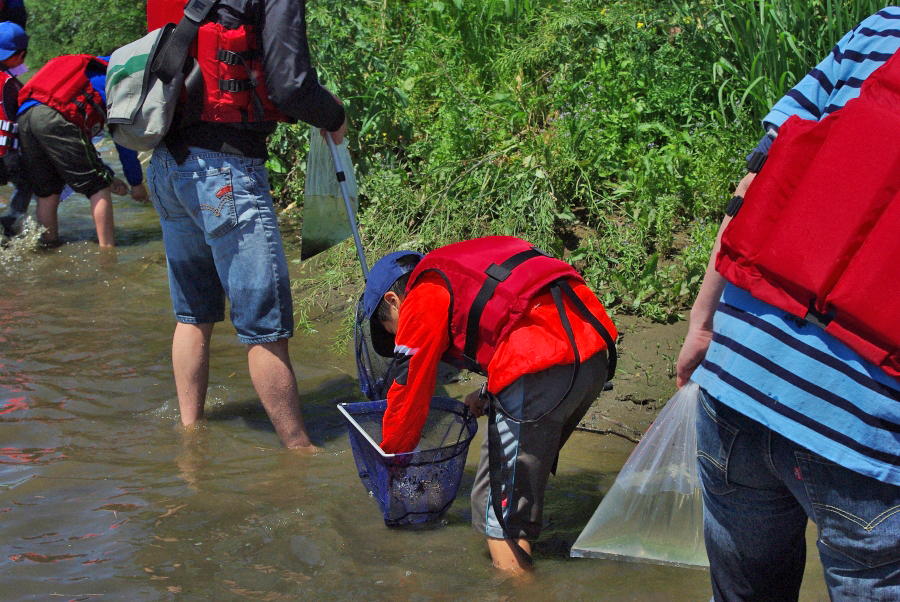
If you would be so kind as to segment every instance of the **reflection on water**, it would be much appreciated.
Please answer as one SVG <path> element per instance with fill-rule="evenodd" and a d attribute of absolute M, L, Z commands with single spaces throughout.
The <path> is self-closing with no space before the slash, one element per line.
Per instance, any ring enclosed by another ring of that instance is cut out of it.
<path fill-rule="evenodd" d="M 611 561 L 567 559 L 567 552 L 633 446 L 626 441 L 577 433 L 562 457 L 559 476 L 551 480 L 545 532 L 535 547 L 539 570 L 533 582 L 524 585 L 500 578 L 490 565 L 483 539 L 471 531 L 468 502 L 479 445 L 472 445 L 459 497 L 441 524 L 421 532 L 386 528 L 376 505 L 360 484 L 336 402 L 360 400 L 351 355 L 335 356 L 327 350 L 328 324 L 314 335 L 297 336 L 291 344 L 308 426 L 324 451 L 312 458 L 282 449 L 247 376 L 245 352 L 229 323 L 214 331 L 208 421 L 186 432 L 179 424 L 169 354 L 173 324 L 162 243 L 154 209 L 119 198 L 115 206 L 117 249 L 107 253 L 97 248 L 86 199 L 77 194 L 60 207 L 61 234 L 69 243 L 52 250 L 22 252 L 16 261 L 0 263 L 0 579 L 3 600 L 61 599 L 158 600 L 293 600 L 302 599 L 451 600 L 464 599 L 507 600 L 700 600 L 710 598 L 707 572 Z M 449 390 L 457 398 L 467 391 Z"/>

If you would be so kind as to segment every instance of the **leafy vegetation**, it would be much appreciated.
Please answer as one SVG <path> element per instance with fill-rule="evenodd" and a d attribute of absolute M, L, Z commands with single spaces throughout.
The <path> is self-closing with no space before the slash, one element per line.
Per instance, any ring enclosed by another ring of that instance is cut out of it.
<path fill-rule="evenodd" d="M 779 98 L 825 56 L 844 35 L 864 18 L 878 11 L 884 4 L 876 0 L 860 0 L 852 2 L 833 0 L 722 0 L 715 1 L 692 0 L 680 3 L 680 14 L 687 16 L 715 34 L 707 36 L 707 41 L 714 46 L 720 57 L 713 67 L 714 79 L 719 91 L 720 111 L 728 114 L 730 107 L 749 100 L 754 117 L 762 118 Z"/>
<path fill-rule="evenodd" d="M 465 238 L 495 234 L 516 234 L 573 261 L 607 305 L 665 320 L 673 318 L 696 294 L 722 209 L 743 169 L 743 154 L 754 145 L 758 130 L 747 113 L 737 110 L 724 119 L 710 75 L 722 42 L 709 43 L 710 31 L 669 3 L 645 1 L 600 4 L 595 0 L 544 0 L 540 2 L 488 0 L 414 0 L 398 5 L 323 1 L 309 7 L 309 34 L 323 79 L 346 102 L 354 131 L 352 144 L 361 196 L 360 222 L 364 244 L 372 259 L 394 248 L 428 249 Z M 306 128 L 282 125 L 272 162 L 283 174 L 273 179 L 287 204 L 297 193 L 301 169 L 287 169 L 305 160 Z"/>
<path fill-rule="evenodd" d="M 393 248 L 428 249 L 465 238 L 495 234 L 518 235 L 573 262 L 610 308 L 672 320 L 696 295 L 723 209 L 743 171 L 744 157 L 760 136 L 759 118 L 858 21 L 880 7 L 872 1 L 796 0 L 408 0 L 403 2 L 312 0 L 307 5 L 310 41 L 321 80 L 344 100 L 351 120 L 351 145 L 361 197 L 359 223 L 370 262 Z M 64 52 L 106 52 L 143 34 L 144 2 L 108 0 L 100 10 L 82 0 L 29 0 L 32 64 Z M 301 206 L 309 127 L 283 124 L 270 139 L 269 170 L 281 206 Z M 359 278 L 351 241 L 326 254 L 328 278 L 336 287 Z"/>
<path fill-rule="evenodd" d="M 146 0 L 105 0 L 101 3 L 84 0 L 26 0 L 26 7 L 29 15 L 27 31 L 30 35 L 28 65 L 34 70 L 50 59 L 63 54 L 92 54 L 102 56 L 110 54 L 113 50 L 146 34 Z"/>

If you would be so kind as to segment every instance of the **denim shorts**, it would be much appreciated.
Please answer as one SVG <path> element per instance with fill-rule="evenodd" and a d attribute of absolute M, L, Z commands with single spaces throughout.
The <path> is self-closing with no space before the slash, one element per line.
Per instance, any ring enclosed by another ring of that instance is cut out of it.
<path fill-rule="evenodd" d="M 150 196 L 160 217 L 167 260 L 170 290 L 176 319 L 183 323 L 194 324 L 218 322 L 224 320 L 224 300 L 229 300 L 231 319 L 241 342 L 248 344 L 272 342 L 293 335 L 293 310 L 287 264 L 263 160 L 192 148 L 188 158 L 180 167 L 164 145 L 154 151 L 147 174 Z"/>

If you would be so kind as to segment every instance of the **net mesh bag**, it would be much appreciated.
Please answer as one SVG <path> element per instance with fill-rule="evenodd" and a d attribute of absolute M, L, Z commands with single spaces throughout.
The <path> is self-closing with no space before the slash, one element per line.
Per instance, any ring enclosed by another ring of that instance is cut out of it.
<path fill-rule="evenodd" d="M 382 437 L 382 421 L 387 405 L 387 401 L 377 401 L 339 404 L 338 408 L 347 422 L 351 446 L 359 475 L 365 487 L 375 499 L 388 526 L 398 526 L 418 524 L 438 519 L 448 510 L 456 496 L 463 472 L 468 448 L 477 431 L 476 419 L 462 402 L 447 398 L 433 397 L 420 442 L 415 451 L 399 454 L 385 454 L 378 445 Z"/>
<path fill-rule="evenodd" d="M 365 318 L 365 313 L 361 297 L 356 307 L 356 319 L 354 325 L 354 338 L 356 361 L 360 387 L 364 395 L 372 401 L 385 399 L 389 388 L 394 379 L 396 362 L 393 358 L 385 358 L 376 353 L 372 347 L 369 320 Z"/>

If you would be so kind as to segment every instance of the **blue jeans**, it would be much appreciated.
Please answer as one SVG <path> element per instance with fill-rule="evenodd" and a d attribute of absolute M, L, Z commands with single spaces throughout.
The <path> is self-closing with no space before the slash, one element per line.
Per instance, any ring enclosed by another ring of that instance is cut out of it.
<path fill-rule="evenodd" d="M 293 335 L 293 310 L 287 264 L 263 161 L 194 148 L 186 161 L 180 167 L 164 145 L 154 151 L 148 170 L 149 193 L 160 218 L 168 267 L 170 290 L 176 318 L 179 322 L 194 324 L 218 322 L 224 320 L 224 298 L 228 297 L 232 322 L 242 343 L 251 344 L 273 342 Z"/>
<path fill-rule="evenodd" d="M 752 600 L 768 601 L 797 600 L 806 559 L 805 531 L 809 518 L 819 527 L 817 545 L 832 600 L 900 600 L 900 488 L 848 470 L 798 445 L 714 399 L 701 389 L 698 423 L 698 467 L 703 485 L 705 537 L 715 601 Z"/>

